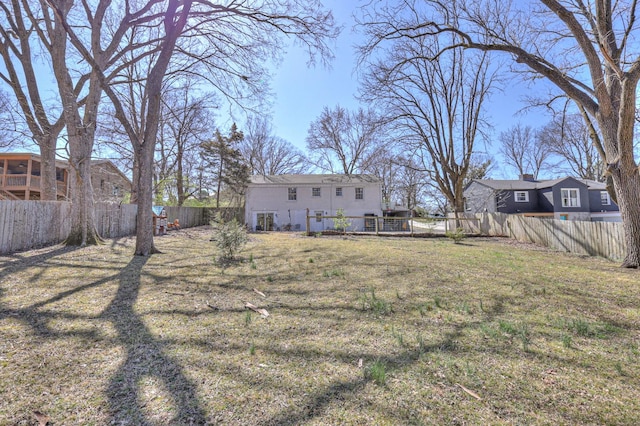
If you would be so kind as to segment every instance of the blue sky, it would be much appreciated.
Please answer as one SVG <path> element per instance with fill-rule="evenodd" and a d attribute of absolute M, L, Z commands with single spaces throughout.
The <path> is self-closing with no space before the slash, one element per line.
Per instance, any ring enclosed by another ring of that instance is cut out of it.
<path fill-rule="evenodd" d="M 354 46 L 358 40 L 358 35 L 354 33 L 352 15 L 359 2 L 340 0 L 325 0 L 324 5 L 333 11 L 337 24 L 344 27 L 335 47 L 335 58 L 330 69 L 319 66 L 309 68 L 306 64 L 307 58 L 305 52 L 295 47 L 290 47 L 284 57 L 284 61 L 274 72 L 272 87 L 275 97 L 273 107 L 273 126 L 275 134 L 290 142 L 304 152 L 305 148 L 305 140 L 310 123 L 319 116 L 324 106 L 332 108 L 338 104 L 349 109 L 356 109 L 361 105 L 355 98 L 358 88 L 357 76 L 355 72 L 356 56 Z M 540 112 L 517 113 L 524 105 L 523 98 L 528 91 L 541 89 L 538 87 L 533 89 L 509 81 L 509 89 L 502 93 L 496 93 L 488 104 L 489 118 L 494 126 L 494 140 L 498 139 L 499 133 L 520 122 L 535 127 L 541 127 L 550 120 Z M 513 177 L 508 170 L 502 171 L 496 168 L 493 177 Z M 494 149 L 488 147 L 489 154 L 494 154 Z"/>

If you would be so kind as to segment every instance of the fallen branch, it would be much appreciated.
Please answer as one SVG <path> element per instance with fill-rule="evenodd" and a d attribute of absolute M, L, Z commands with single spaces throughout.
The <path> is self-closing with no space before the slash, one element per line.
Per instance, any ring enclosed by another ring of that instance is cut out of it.
<path fill-rule="evenodd" d="M 255 288 L 254 287 L 253 291 L 264 298 L 266 298 L 266 295 L 262 292 L 258 290 Z"/>
<path fill-rule="evenodd" d="M 458 386 L 464 391 L 473 397 L 479 400 L 483 399 L 478 395 L 478 394 L 474 392 L 462 385 L 458 383 L 455 384 Z"/>
<path fill-rule="evenodd" d="M 245 302 L 245 307 L 250 309 L 260 314 L 265 318 L 267 318 L 269 315 L 268 311 L 266 309 L 260 308 L 248 302 Z"/>

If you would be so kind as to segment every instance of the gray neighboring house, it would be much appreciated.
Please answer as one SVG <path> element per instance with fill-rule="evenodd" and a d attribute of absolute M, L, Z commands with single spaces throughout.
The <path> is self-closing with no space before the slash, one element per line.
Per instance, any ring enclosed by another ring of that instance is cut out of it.
<path fill-rule="evenodd" d="M 621 220 L 618 206 L 611 200 L 604 183 L 591 180 L 579 179 L 568 177 L 551 180 L 534 180 L 531 175 L 525 175 L 519 180 L 474 180 L 464 189 L 465 205 L 466 211 L 473 213 L 483 212 L 517 214 L 532 216 L 552 217 L 561 220 L 610 221 L 617 222 Z"/>
<path fill-rule="evenodd" d="M 338 209 L 343 209 L 346 216 L 382 216 L 382 187 L 380 178 L 368 175 L 288 174 L 290 175 L 252 176 L 246 192 L 245 205 L 245 222 L 250 230 L 284 230 L 307 231 L 306 226 L 307 208 L 311 217 L 309 232 L 317 232 L 333 228 L 333 221 L 321 216 L 334 216 Z M 374 221 L 368 221 L 364 219 L 351 219 L 353 230 L 363 230 Z"/>

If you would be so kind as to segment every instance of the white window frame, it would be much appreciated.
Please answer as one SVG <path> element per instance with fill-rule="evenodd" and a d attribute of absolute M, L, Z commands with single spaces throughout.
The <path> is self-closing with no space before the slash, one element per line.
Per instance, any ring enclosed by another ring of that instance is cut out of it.
<path fill-rule="evenodd" d="M 312 197 L 321 197 L 321 188 L 319 187 L 312 187 Z"/>
<path fill-rule="evenodd" d="M 561 188 L 561 193 L 562 207 L 571 208 L 577 208 L 581 207 L 580 198 L 580 188 Z M 575 200 L 575 205 L 573 205 L 572 200 Z M 571 196 L 575 193 L 575 197 Z"/>
<path fill-rule="evenodd" d="M 289 187 L 288 190 L 288 201 L 297 201 L 297 188 L 295 187 Z"/>
<path fill-rule="evenodd" d="M 315 214 L 316 222 L 322 222 L 323 217 L 324 213 L 323 211 L 315 211 L 314 214 Z"/>
<path fill-rule="evenodd" d="M 355 200 L 364 200 L 364 188 L 362 187 L 356 187 L 355 190 Z"/>
<path fill-rule="evenodd" d="M 527 191 L 514 191 L 514 201 L 518 203 L 522 203 L 529 202 L 529 192 Z M 524 199 L 522 200 L 519 199 L 518 196 L 524 194 Z"/>
<path fill-rule="evenodd" d="M 603 205 L 607 205 L 607 206 L 611 205 L 611 199 L 609 194 L 608 191 L 602 191 L 600 192 L 600 196 L 601 204 Z"/>
<path fill-rule="evenodd" d="M 338 197 L 342 197 L 343 195 L 343 188 L 341 187 L 336 187 L 336 191 L 335 195 Z"/>

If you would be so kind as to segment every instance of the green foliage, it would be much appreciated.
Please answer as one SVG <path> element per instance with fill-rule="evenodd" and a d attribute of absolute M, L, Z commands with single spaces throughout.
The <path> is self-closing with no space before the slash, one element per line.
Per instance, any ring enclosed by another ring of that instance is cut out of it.
<path fill-rule="evenodd" d="M 245 159 L 237 146 L 244 138 L 243 132 L 239 131 L 234 123 L 231 128 L 229 136 L 223 136 L 217 129 L 214 138 L 200 144 L 200 154 L 202 159 L 206 162 L 208 171 L 213 177 L 213 179 L 216 184 L 216 207 L 220 207 L 220 198 L 222 190 L 225 189 L 238 196 L 243 196 L 250 179 L 250 169 Z"/>
<path fill-rule="evenodd" d="M 333 220 L 334 228 L 334 229 L 338 230 L 342 230 L 343 233 L 346 233 L 347 228 L 349 228 L 352 224 L 351 222 L 345 215 L 344 209 L 340 208 L 339 208 L 336 213 L 337 217 Z"/>
<path fill-rule="evenodd" d="M 378 385 L 383 386 L 386 382 L 386 367 L 385 363 L 377 359 L 365 372 L 365 376 L 372 381 Z"/>
<path fill-rule="evenodd" d="M 462 228 L 458 228 L 454 231 L 447 231 L 445 235 L 449 238 L 452 239 L 455 244 L 457 244 L 461 242 L 465 237 L 465 235 Z"/>
<path fill-rule="evenodd" d="M 228 222 L 224 222 L 218 214 L 211 224 L 214 228 L 214 235 L 211 239 L 219 250 L 220 254 L 219 261 L 227 261 L 235 259 L 235 255 L 246 245 L 248 238 L 246 228 L 234 219 Z"/>
<path fill-rule="evenodd" d="M 373 312 L 377 315 L 384 315 L 388 314 L 392 312 L 392 307 L 390 303 L 382 299 L 378 298 L 375 294 L 375 289 L 371 288 L 370 291 L 371 295 L 370 296 L 366 293 L 364 293 L 361 300 L 362 302 L 362 310 L 369 310 Z"/>

